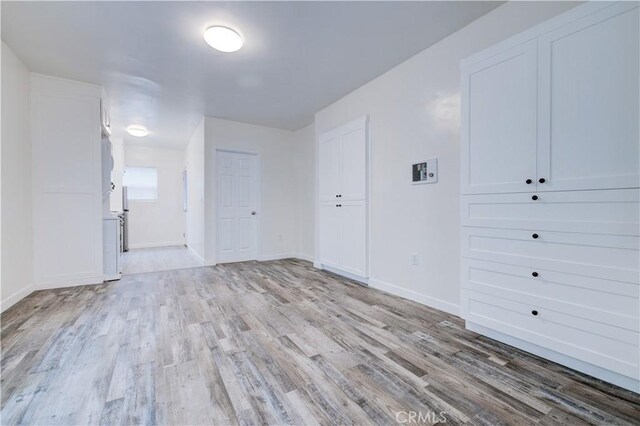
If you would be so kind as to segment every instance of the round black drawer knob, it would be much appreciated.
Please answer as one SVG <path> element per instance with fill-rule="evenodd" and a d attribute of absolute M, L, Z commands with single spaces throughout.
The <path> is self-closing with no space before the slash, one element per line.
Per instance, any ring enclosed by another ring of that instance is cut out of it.
<path fill-rule="evenodd" d="M 534 195 L 530 198 L 533 198 L 531 199 L 535 201 L 538 200 L 539 197 L 536 195 Z"/>
<path fill-rule="evenodd" d="M 531 311 L 532 315 L 536 316 L 538 315 L 538 311 L 537 310 L 533 310 Z"/>
<path fill-rule="evenodd" d="M 539 237 L 540 236 L 536 233 L 534 233 L 533 235 L 532 233 L 532 238 L 534 239 L 538 239 Z"/>
<path fill-rule="evenodd" d="M 539 274 L 536 272 L 532 272 L 532 276 L 534 277 L 538 277 Z"/>
<path fill-rule="evenodd" d="M 531 179 L 527 179 L 526 182 L 526 184 L 531 184 L 532 182 L 532 180 Z"/>
<path fill-rule="evenodd" d="M 545 178 L 540 178 L 539 181 L 539 183 L 544 183 L 546 182 Z"/>

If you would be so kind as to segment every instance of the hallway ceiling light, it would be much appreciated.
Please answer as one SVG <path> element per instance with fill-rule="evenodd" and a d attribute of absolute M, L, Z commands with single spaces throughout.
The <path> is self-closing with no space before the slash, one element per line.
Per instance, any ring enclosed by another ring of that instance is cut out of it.
<path fill-rule="evenodd" d="M 149 133 L 145 126 L 137 125 L 131 125 L 127 128 L 127 132 L 131 135 L 137 137 L 144 137 L 148 135 Z"/>
<path fill-rule="evenodd" d="M 240 35 L 235 31 L 229 28 L 221 26 L 211 26 L 205 30 L 203 35 L 207 44 L 217 50 L 228 53 L 237 51 L 243 46 L 243 41 Z"/>

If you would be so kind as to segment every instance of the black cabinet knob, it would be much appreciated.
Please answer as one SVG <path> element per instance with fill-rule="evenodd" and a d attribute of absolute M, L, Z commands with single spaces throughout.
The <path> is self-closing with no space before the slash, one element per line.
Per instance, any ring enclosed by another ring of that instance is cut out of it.
<path fill-rule="evenodd" d="M 539 274 L 536 272 L 532 272 L 532 276 L 534 277 L 538 277 Z"/>
<path fill-rule="evenodd" d="M 535 201 L 538 200 L 539 197 L 536 195 L 534 195 L 530 198 Z"/>
<path fill-rule="evenodd" d="M 533 235 L 532 233 L 532 238 L 534 239 L 538 239 L 539 237 L 540 236 L 536 233 L 534 233 Z"/>
<path fill-rule="evenodd" d="M 539 183 L 544 183 L 546 182 L 545 178 L 540 178 L 539 181 Z"/>
<path fill-rule="evenodd" d="M 537 310 L 533 310 L 531 311 L 532 315 L 536 316 L 538 315 L 538 311 Z"/>
<path fill-rule="evenodd" d="M 526 182 L 526 184 L 531 184 L 532 182 L 532 180 L 531 179 L 527 179 Z"/>

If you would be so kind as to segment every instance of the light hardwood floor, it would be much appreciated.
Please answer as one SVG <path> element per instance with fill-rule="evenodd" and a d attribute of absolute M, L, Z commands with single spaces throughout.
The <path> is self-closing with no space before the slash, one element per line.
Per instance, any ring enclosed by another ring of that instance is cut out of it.
<path fill-rule="evenodd" d="M 122 255 L 122 269 L 123 275 L 171 270 L 197 267 L 202 266 L 201 262 L 184 246 L 169 246 L 165 247 L 159 247 L 135 249 L 131 249 Z"/>
<path fill-rule="evenodd" d="M 640 420 L 640 396 L 465 330 L 459 318 L 371 289 L 315 269 L 305 261 L 287 260 L 260 263 L 252 262 L 126 276 L 121 282 L 36 292 L 2 314 L 2 393 L 1 406 L 2 424 L 307 424 L 393 424 L 408 419 L 409 411 L 441 414 L 452 424 L 637 424 Z"/>

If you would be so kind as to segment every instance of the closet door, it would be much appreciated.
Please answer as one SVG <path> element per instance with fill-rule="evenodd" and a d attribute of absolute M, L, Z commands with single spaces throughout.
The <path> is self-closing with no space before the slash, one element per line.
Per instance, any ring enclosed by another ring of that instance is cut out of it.
<path fill-rule="evenodd" d="M 335 131 L 320 135 L 319 144 L 319 161 L 318 165 L 319 169 L 319 201 L 329 201 L 339 199 L 338 195 L 341 193 L 342 168 L 341 164 L 342 160 L 341 136 L 340 132 Z"/>
<path fill-rule="evenodd" d="M 341 153 L 342 157 L 341 166 L 341 174 L 342 180 L 341 184 L 340 197 L 341 200 L 364 200 L 366 197 L 366 179 L 367 175 L 366 164 L 367 155 L 366 150 L 366 119 L 355 120 L 355 121 L 342 128 L 341 141 Z"/>
<path fill-rule="evenodd" d="M 341 201 L 339 209 L 342 220 L 342 236 L 341 269 L 352 274 L 363 277 L 367 275 L 367 240 L 366 205 L 365 201 Z"/>
<path fill-rule="evenodd" d="M 639 187 L 639 142 L 638 133 L 639 101 L 639 54 L 638 3 L 619 3 L 542 36 L 539 40 L 539 141 L 537 169 L 538 190 L 571 190 Z"/>
<path fill-rule="evenodd" d="M 341 209 L 335 201 L 330 203 L 321 203 L 319 208 L 320 224 L 319 234 L 320 256 L 320 260 L 322 264 L 336 268 L 340 267 L 340 255 L 342 243 L 342 232 Z"/>
<path fill-rule="evenodd" d="M 462 71 L 463 108 L 462 113 L 462 190 L 464 194 L 477 193 L 518 192 L 535 190 L 537 113 L 537 42 L 533 40 L 510 49 L 502 53 L 466 67 Z"/>

